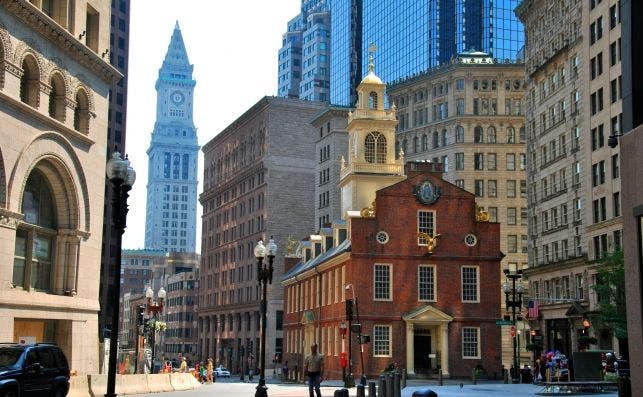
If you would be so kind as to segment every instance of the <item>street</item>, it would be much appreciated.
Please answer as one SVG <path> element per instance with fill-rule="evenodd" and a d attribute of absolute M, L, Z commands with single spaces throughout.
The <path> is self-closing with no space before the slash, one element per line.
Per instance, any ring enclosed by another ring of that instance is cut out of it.
<path fill-rule="evenodd" d="M 436 392 L 439 397 L 455 397 L 470 396 L 479 397 L 484 396 L 505 397 L 524 396 L 531 397 L 542 391 L 543 387 L 530 384 L 517 384 L 485 383 L 474 385 L 463 380 L 461 388 L 459 381 L 452 380 L 445 382 L 445 386 L 437 386 L 435 381 L 425 380 L 410 380 L 402 393 L 402 397 L 412 397 L 413 392 L 427 387 Z M 169 397 L 189 397 L 224 396 L 247 397 L 253 396 L 257 383 L 241 382 L 234 378 L 229 379 L 217 379 L 216 384 L 204 385 L 200 389 L 186 391 L 162 393 Z M 308 393 L 307 386 L 303 384 L 272 384 L 268 378 L 268 395 L 272 397 L 293 397 L 297 396 L 306 397 Z M 322 382 L 321 392 L 323 397 L 332 397 L 335 390 L 341 388 L 341 381 L 331 381 Z M 356 388 L 351 388 L 349 392 L 351 397 L 356 397 Z M 602 396 L 616 396 L 617 392 L 602 394 Z M 368 389 L 365 394 L 368 396 Z M 140 395 L 141 397 L 150 395 Z"/>

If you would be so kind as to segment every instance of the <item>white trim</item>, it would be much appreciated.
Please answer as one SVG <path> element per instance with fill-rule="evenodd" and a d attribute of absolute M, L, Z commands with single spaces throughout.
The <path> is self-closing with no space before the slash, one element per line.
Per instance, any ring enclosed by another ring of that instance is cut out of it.
<path fill-rule="evenodd" d="M 392 357 L 392 349 L 393 345 L 392 338 L 392 327 L 391 325 L 383 324 L 375 324 L 373 327 L 373 357 Z M 388 354 L 375 354 L 376 349 L 375 347 L 376 341 L 375 337 L 376 333 L 375 330 L 377 327 L 388 328 Z"/>
<path fill-rule="evenodd" d="M 461 265 L 460 270 L 460 277 L 461 303 L 480 303 L 480 269 L 479 265 Z M 476 300 L 464 300 L 464 289 L 463 270 L 466 268 L 476 268 Z"/>
<path fill-rule="evenodd" d="M 433 235 L 434 237 L 437 233 L 437 222 L 436 211 L 434 210 L 418 210 L 416 214 L 416 233 L 420 233 L 420 213 L 432 213 L 433 221 Z M 418 246 L 427 246 L 426 242 L 425 244 L 420 243 L 420 239 L 421 238 L 417 237 L 417 242 Z"/>
<path fill-rule="evenodd" d="M 461 331 L 461 358 L 464 359 L 480 359 L 481 357 L 481 332 L 480 327 L 463 327 Z M 465 356 L 464 351 L 464 330 L 467 329 L 474 329 L 478 332 L 476 337 L 477 341 L 477 355 L 475 356 Z"/>

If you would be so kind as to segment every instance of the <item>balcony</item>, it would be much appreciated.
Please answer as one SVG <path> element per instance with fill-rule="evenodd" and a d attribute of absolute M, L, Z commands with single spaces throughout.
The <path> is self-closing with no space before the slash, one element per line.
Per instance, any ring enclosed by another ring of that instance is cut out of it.
<path fill-rule="evenodd" d="M 347 165 L 341 169 L 341 178 L 343 178 L 347 175 L 353 173 L 366 173 L 379 174 L 400 175 L 404 175 L 404 165 L 398 161 L 398 164 L 390 164 L 368 163 L 351 163 Z"/>

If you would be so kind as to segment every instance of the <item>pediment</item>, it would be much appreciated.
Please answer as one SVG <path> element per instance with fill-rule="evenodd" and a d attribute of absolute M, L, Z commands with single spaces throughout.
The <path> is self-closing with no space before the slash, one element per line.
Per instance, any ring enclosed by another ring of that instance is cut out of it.
<path fill-rule="evenodd" d="M 440 310 L 430 305 L 424 305 L 409 311 L 405 313 L 402 317 L 404 321 L 410 322 L 414 322 L 441 323 L 454 321 L 452 317 Z"/>

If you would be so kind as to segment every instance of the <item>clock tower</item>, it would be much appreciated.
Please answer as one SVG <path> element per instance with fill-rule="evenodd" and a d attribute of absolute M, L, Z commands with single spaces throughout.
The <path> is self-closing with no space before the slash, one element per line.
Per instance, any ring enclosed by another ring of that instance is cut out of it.
<path fill-rule="evenodd" d="M 177 22 L 155 86 L 157 93 L 157 107 L 156 118 L 150 146 L 147 152 L 149 160 L 148 171 L 145 248 L 182 252 L 194 252 L 196 244 L 196 220 L 198 160 L 199 145 L 193 120 L 193 94 L 196 81 L 192 78 L 193 68 L 189 61 L 178 22 Z"/>
<path fill-rule="evenodd" d="M 342 217 L 346 217 L 346 211 L 361 211 L 372 206 L 376 191 L 399 182 L 405 179 L 403 153 L 396 160 L 395 145 L 395 128 L 397 124 L 395 109 L 386 109 L 385 104 L 385 85 L 374 72 L 374 64 L 373 55 L 376 49 L 372 43 L 369 49 L 369 71 L 357 88 L 358 99 L 355 110 L 349 113 L 347 126 L 349 146 L 348 151 L 348 158 L 342 160 L 339 186 L 341 190 L 342 208 Z"/>

